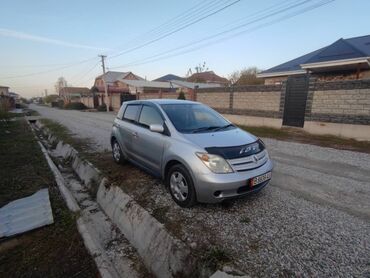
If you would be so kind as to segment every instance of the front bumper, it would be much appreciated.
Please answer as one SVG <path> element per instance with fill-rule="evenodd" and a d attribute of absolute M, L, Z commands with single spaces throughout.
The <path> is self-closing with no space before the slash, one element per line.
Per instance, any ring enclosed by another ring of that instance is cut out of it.
<path fill-rule="evenodd" d="M 238 172 L 227 174 L 214 174 L 216 173 L 200 174 L 196 175 L 194 184 L 197 195 L 197 199 L 199 202 L 210 203 L 217 203 L 230 198 L 234 198 L 246 195 L 259 191 L 267 185 L 270 181 L 266 181 L 254 187 L 250 187 L 248 183 L 250 179 L 268 172 L 272 171 L 273 167 L 273 162 L 269 159 L 266 163 L 259 168 L 243 172 Z"/>

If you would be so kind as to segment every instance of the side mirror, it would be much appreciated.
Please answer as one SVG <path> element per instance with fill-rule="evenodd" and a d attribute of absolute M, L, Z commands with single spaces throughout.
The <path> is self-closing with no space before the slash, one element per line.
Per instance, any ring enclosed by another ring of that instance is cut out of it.
<path fill-rule="evenodd" d="M 153 124 L 149 126 L 150 131 L 159 133 L 163 133 L 164 132 L 164 128 L 163 125 L 157 124 Z"/>

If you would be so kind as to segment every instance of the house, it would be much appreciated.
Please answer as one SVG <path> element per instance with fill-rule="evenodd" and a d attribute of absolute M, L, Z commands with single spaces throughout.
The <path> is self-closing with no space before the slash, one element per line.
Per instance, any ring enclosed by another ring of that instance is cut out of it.
<path fill-rule="evenodd" d="M 3 96 L 8 95 L 9 91 L 9 87 L 5 86 L 0 86 L 0 96 Z"/>
<path fill-rule="evenodd" d="M 130 91 L 128 86 L 125 82 L 125 80 L 144 80 L 143 78 L 130 72 L 121 72 L 109 71 L 95 78 L 94 86 L 93 86 L 92 90 L 94 94 L 97 98 L 97 105 L 101 105 L 103 104 L 110 103 L 111 108 L 116 111 L 120 108 L 122 102 L 126 98 L 130 98 Z M 105 94 L 105 82 L 106 84 L 109 98 L 107 101 Z"/>
<path fill-rule="evenodd" d="M 220 84 L 210 83 L 201 83 L 185 81 L 177 80 L 172 80 L 171 82 L 172 84 L 177 86 L 177 90 L 176 90 L 178 93 L 182 91 L 183 92 L 189 97 L 185 98 L 188 99 L 195 100 L 195 91 L 198 89 L 203 89 L 218 88 L 224 86 Z"/>
<path fill-rule="evenodd" d="M 90 94 L 90 89 L 86 87 L 64 87 L 59 90 L 59 97 L 63 99 L 64 103 L 77 102 L 81 102 L 81 96 L 88 94 Z"/>
<path fill-rule="evenodd" d="M 169 82 L 150 81 L 144 80 L 124 80 L 124 82 L 128 85 L 130 93 L 130 94 L 135 95 L 143 94 L 148 93 L 158 93 L 175 92 L 178 87 L 178 86 Z"/>
<path fill-rule="evenodd" d="M 168 82 L 172 80 L 184 80 L 184 78 L 178 76 L 173 74 L 168 74 L 166 75 L 165 75 L 154 80 L 152 81 L 167 82 Z"/>
<path fill-rule="evenodd" d="M 214 88 L 222 87 L 223 86 L 222 84 L 210 83 L 205 83 L 193 82 L 178 80 L 171 80 L 171 83 L 178 86 L 179 90 L 186 92 L 189 90 L 199 89 Z"/>
<path fill-rule="evenodd" d="M 0 86 L 0 110 L 5 108 L 6 110 L 9 109 L 15 108 L 16 100 L 16 95 L 18 96 L 17 94 L 9 92 L 9 87 L 5 86 Z"/>
<path fill-rule="evenodd" d="M 212 71 L 204 71 L 206 72 L 201 72 L 192 74 L 191 76 L 186 79 L 186 81 L 192 82 L 203 83 L 213 83 L 227 85 L 229 82 L 229 80 L 223 77 L 219 76 Z"/>
<path fill-rule="evenodd" d="M 256 77 L 265 78 L 265 85 L 280 84 L 290 76 L 297 76 L 309 73 L 312 77 L 316 77 L 319 81 L 350 80 L 370 78 L 370 35 L 357 37 L 346 39 L 342 38 L 329 45 L 299 57 L 259 73 Z"/>

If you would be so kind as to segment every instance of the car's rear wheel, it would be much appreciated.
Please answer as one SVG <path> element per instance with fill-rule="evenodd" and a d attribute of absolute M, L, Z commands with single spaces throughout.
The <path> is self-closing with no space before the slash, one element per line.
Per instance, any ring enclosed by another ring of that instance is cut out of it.
<path fill-rule="evenodd" d="M 167 176 L 166 183 L 169 189 L 171 195 L 173 199 L 179 206 L 184 207 L 193 207 L 196 203 L 196 193 L 191 176 L 186 168 L 182 164 L 178 164 L 171 167 L 169 171 Z"/>
<path fill-rule="evenodd" d="M 112 155 L 114 160 L 117 164 L 121 164 L 124 163 L 125 159 L 120 146 L 118 142 L 114 139 L 112 142 Z"/>

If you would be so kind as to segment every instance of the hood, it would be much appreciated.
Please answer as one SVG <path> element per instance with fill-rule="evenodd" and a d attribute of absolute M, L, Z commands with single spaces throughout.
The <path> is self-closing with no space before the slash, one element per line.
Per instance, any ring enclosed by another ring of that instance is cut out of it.
<path fill-rule="evenodd" d="M 253 135 L 238 128 L 229 130 L 213 132 L 198 133 L 190 134 L 182 134 L 186 139 L 202 148 L 221 147 L 227 147 L 240 146 L 252 143 L 258 139 Z"/>

